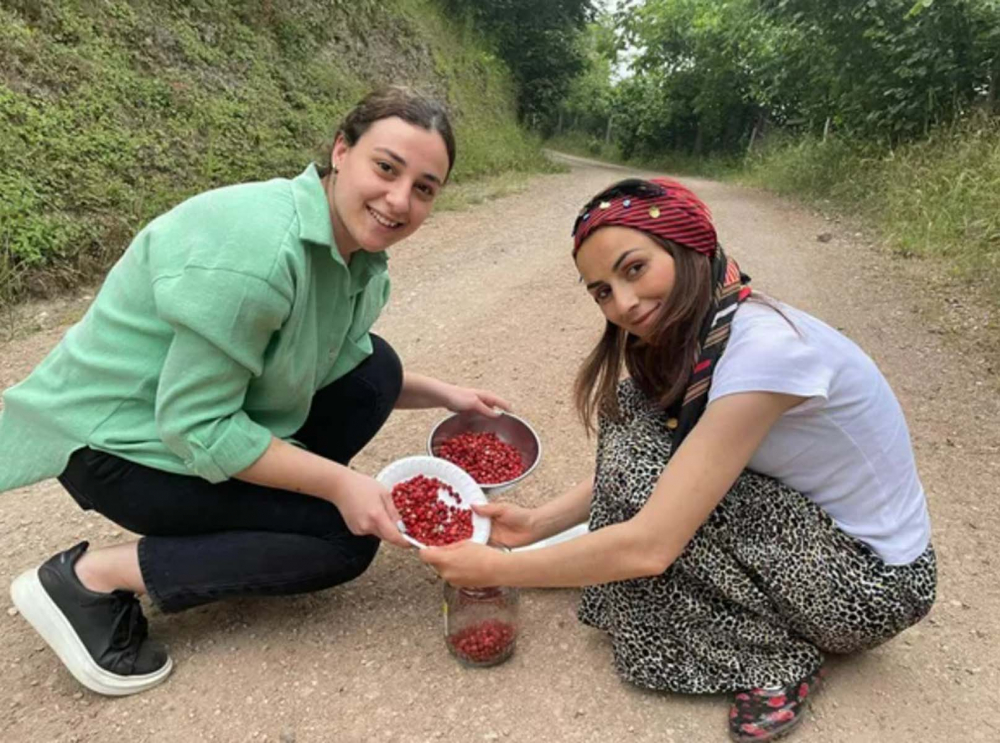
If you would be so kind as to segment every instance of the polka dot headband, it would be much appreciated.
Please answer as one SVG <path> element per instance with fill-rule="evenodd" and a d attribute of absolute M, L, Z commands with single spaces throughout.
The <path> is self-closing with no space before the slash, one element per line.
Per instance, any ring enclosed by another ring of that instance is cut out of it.
<path fill-rule="evenodd" d="M 682 184 L 665 178 L 657 178 L 649 180 L 631 179 L 618 182 L 601 193 L 587 204 L 576 219 L 573 230 L 574 243 L 573 254 L 574 258 L 587 237 L 600 227 L 621 226 L 640 230 L 712 257 L 716 252 L 717 238 L 708 207 Z"/>

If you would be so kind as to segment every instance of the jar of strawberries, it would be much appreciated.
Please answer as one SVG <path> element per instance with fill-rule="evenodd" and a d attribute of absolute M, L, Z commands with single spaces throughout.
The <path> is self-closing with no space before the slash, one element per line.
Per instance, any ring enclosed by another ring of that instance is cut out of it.
<path fill-rule="evenodd" d="M 483 667 L 496 665 L 505 661 L 513 654 L 518 630 L 518 609 L 519 595 L 516 588 L 508 587 L 464 588 L 454 586 L 446 582 L 444 588 L 445 640 L 450 651 L 464 666 Z"/>

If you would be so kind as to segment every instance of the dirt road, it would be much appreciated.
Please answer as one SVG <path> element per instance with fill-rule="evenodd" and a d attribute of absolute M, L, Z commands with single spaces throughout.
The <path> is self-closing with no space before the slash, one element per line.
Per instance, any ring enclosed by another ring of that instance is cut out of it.
<path fill-rule="evenodd" d="M 525 591 L 522 595 L 523 632 L 515 658 L 494 670 L 463 670 L 447 654 L 442 640 L 441 585 L 411 554 L 388 548 L 364 577 L 345 587 L 301 598 L 235 601 L 168 617 L 149 611 L 152 633 L 168 642 L 177 667 L 170 681 L 145 694 L 123 699 L 103 698 L 81 689 L 0 593 L 0 740 L 5 741 L 380 741 L 651 741 L 681 743 L 726 740 L 725 702 L 721 697 L 689 698 L 644 692 L 617 680 L 607 639 L 575 622 L 576 591 Z M 818 315 L 853 338 L 875 358 L 893 385 L 908 415 L 924 485 L 929 495 L 940 568 L 939 601 L 927 620 L 875 652 L 832 662 L 829 684 L 792 740 L 825 742 L 1000 741 L 1000 718 L 992 711 L 1000 678 L 1000 595 L 996 546 L 1000 531 L 1000 401 L 978 358 L 957 350 L 922 319 L 940 298 L 926 295 L 911 267 L 885 258 L 856 234 L 767 194 L 707 181 L 686 179 L 714 210 L 722 241 L 762 290 Z M 509 497 L 524 504 L 537 504 L 589 474 L 593 449 L 570 409 L 569 390 L 577 365 L 601 329 L 599 312 L 579 285 L 569 254 L 569 228 L 582 200 L 621 174 L 578 160 L 570 173 L 539 177 L 524 192 L 462 212 L 440 214 L 393 254 L 394 297 L 376 328 L 395 345 L 409 368 L 458 382 L 489 387 L 508 397 L 543 436 L 544 459 L 536 473 Z M 130 538 L 112 523 L 78 510 L 56 482 L 0 495 L 0 584 L 82 537 L 102 546 Z M 372 474 L 394 458 L 423 452 L 428 429 L 441 412 L 399 412 L 355 465 Z M 58 326 L 0 347 L 0 389 L 24 377 L 65 329 Z"/>

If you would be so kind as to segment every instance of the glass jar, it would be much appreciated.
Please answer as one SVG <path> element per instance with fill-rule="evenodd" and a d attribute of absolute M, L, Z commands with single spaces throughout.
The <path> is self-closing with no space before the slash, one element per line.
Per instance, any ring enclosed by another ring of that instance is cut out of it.
<path fill-rule="evenodd" d="M 449 651 L 464 665 L 472 667 L 484 667 L 496 665 L 505 661 L 513 654 L 518 632 L 518 607 L 519 595 L 517 589 L 509 587 L 463 588 L 456 587 L 446 582 L 444 586 L 444 610 L 445 638 Z"/>

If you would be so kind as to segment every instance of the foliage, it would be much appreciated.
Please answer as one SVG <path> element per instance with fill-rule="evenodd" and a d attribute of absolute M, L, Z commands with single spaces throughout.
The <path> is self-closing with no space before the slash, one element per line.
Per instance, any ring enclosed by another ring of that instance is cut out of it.
<path fill-rule="evenodd" d="M 584 60 L 577 41 L 580 32 L 594 12 L 592 0 L 443 0 L 444 5 L 452 14 L 469 17 L 482 32 L 493 39 L 498 56 L 510 67 L 518 86 L 518 108 L 521 119 L 537 127 L 550 126 L 559 104 L 566 94 L 571 82 L 584 68 Z"/>
<path fill-rule="evenodd" d="M 825 142 L 813 137 L 773 142 L 748 160 L 746 178 L 753 183 L 799 198 L 830 203 L 846 213 L 861 215 L 882 232 L 889 245 L 901 255 L 942 257 L 964 275 L 974 277 L 990 287 L 989 296 L 1000 305 L 1000 293 L 995 288 L 1000 280 L 1000 121 L 981 112 L 957 124 L 934 128 L 926 138 L 895 148 L 831 137 Z"/>
<path fill-rule="evenodd" d="M 296 174 L 329 141 L 344 112 L 372 86 L 389 81 L 417 85 L 447 102 L 455 115 L 459 152 L 453 178 L 459 183 L 490 173 L 538 168 L 538 145 L 517 127 L 515 89 L 505 65 L 485 49 L 481 37 L 465 24 L 446 18 L 433 0 L 274 3 L 270 0 L 105 0 L 13 0 L 0 7 L 0 303 L 30 291 L 72 284 L 106 269 L 144 222 L 195 192 L 229 183 Z"/>
<path fill-rule="evenodd" d="M 761 0 L 768 17 L 797 31 L 804 42 L 784 56 L 795 61 L 804 74 L 800 106 L 801 114 L 815 121 L 830 116 L 838 127 L 855 135 L 883 137 L 896 142 L 926 133 L 936 124 L 952 121 L 982 98 L 996 72 L 1000 45 L 1000 6 L 993 0 L 888 0 L 832 3 L 815 0 Z"/>
<path fill-rule="evenodd" d="M 643 50 L 632 63 L 636 74 L 622 86 L 619 104 L 626 124 L 618 130 L 625 155 L 666 149 L 687 150 L 693 153 L 732 150 L 743 140 L 754 112 L 750 97 L 753 75 L 742 46 L 751 18 L 750 4 L 741 0 L 719 0 L 707 3 L 700 0 L 650 0 L 627 16 L 626 34 L 633 44 L 641 43 Z"/>
<path fill-rule="evenodd" d="M 605 137 L 609 121 L 614 112 L 616 93 L 612 82 L 613 68 L 617 60 L 619 42 L 615 32 L 613 15 L 602 12 L 595 21 L 587 25 L 578 40 L 578 47 L 584 62 L 583 70 L 572 80 L 566 95 L 559 108 L 559 123 L 556 133 L 561 133 L 563 120 L 570 130 L 596 137 Z"/>
<path fill-rule="evenodd" d="M 1000 80 L 1000 0 L 644 0 L 634 0 L 620 9 L 615 19 L 626 43 L 637 51 L 629 77 L 613 88 L 611 107 L 616 118 L 616 139 L 625 155 L 660 152 L 667 149 L 691 152 L 738 152 L 765 129 L 781 125 L 819 136 L 832 130 L 846 136 L 895 145 L 924 135 L 940 124 L 954 122 L 977 107 L 994 109 Z"/>

